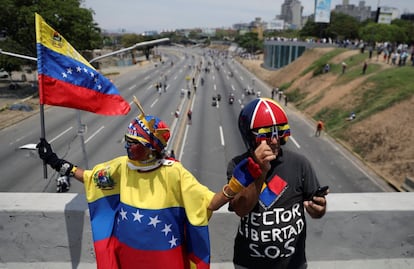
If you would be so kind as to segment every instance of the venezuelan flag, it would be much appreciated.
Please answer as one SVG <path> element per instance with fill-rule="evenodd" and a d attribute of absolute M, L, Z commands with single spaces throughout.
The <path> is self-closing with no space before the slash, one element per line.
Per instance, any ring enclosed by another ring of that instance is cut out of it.
<path fill-rule="evenodd" d="M 40 104 L 44 104 L 74 108 L 104 115 L 126 115 L 130 110 L 129 103 L 122 98 L 117 88 L 105 77 L 95 70 L 93 66 L 86 61 L 61 35 L 47 24 L 40 15 L 35 13 L 38 70 L 39 90 L 39 94 Z"/>
<path fill-rule="evenodd" d="M 163 166 L 154 171 L 142 173 L 128 169 L 126 163 L 127 159 L 123 156 L 85 171 L 85 188 L 90 214 L 94 245 L 98 269 L 116 269 L 135 268 L 156 269 L 160 268 L 179 269 L 210 269 L 210 246 L 208 226 L 209 213 L 207 209 L 208 204 L 214 194 L 196 182 L 194 177 L 177 162 L 171 167 Z M 98 189 L 95 184 L 103 179 L 97 179 L 98 175 L 103 175 L 113 182 L 113 189 Z"/>
<path fill-rule="evenodd" d="M 283 193 L 287 186 L 287 182 L 285 181 L 277 175 L 275 175 L 269 182 L 264 184 L 261 193 L 259 197 L 261 203 L 268 207 L 275 203 L 282 193 Z"/>

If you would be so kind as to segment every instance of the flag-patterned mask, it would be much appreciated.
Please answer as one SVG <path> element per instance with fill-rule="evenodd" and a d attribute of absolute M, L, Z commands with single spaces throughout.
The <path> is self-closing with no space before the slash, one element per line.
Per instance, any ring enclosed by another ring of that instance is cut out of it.
<path fill-rule="evenodd" d="M 126 141 L 128 144 L 128 139 L 142 144 L 147 147 L 160 153 L 162 153 L 164 150 L 170 137 L 170 132 L 168 127 L 166 123 L 157 117 L 149 115 L 144 116 L 143 113 L 132 120 L 129 125 L 126 135 Z"/>

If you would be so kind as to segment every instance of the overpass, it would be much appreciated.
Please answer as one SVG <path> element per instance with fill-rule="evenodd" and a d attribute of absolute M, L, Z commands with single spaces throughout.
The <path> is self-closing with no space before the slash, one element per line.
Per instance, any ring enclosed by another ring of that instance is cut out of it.
<path fill-rule="evenodd" d="M 414 268 L 414 192 L 387 192 L 385 193 L 355 193 L 345 194 L 333 193 L 328 195 L 328 211 L 324 218 L 315 220 L 308 218 L 308 227 L 307 254 L 310 268 L 336 268 L 340 269 L 359 268 L 367 269 L 372 268 Z M 96 268 L 87 204 L 83 194 L 65 193 L 1 193 L 0 198 L 0 268 L 60 268 Z M 232 257 L 233 240 L 237 227 L 238 217 L 233 213 L 229 213 L 225 206 L 214 214 L 210 222 L 212 257 L 212 269 L 228 269 L 233 268 L 231 261 Z"/>

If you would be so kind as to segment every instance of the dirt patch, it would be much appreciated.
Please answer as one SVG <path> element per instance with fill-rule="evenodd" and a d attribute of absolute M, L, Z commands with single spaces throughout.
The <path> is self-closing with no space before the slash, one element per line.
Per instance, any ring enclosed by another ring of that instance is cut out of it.
<path fill-rule="evenodd" d="M 0 129 L 2 129 L 12 125 L 39 112 L 39 101 L 37 93 L 37 89 L 33 87 L 27 83 L 18 83 L 19 87 L 16 89 L 11 89 L 8 87 L 9 83 L 0 83 Z M 27 111 L 26 108 L 30 108 L 31 111 Z"/>
<path fill-rule="evenodd" d="M 366 119 L 351 125 L 346 131 L 347 141 L 340 141 L 350 149 L 358 149 L 359 156 L 382 177 L 399 190 L 407 176 L 414 177 L 414 171 L 414 122 L 411 115 L 414 115 L 414 97 L 412 97 Z M 263 60 L 241 60 L 244 66 L 272 87 L 278 87 L 285 83 L 292 83 L 287 91 L 298 89 L 308 94 L 305 100 L 314 100 L 311 105 L 303 112 L 312 118 L 321 110 L 334 104 L 340 104 L 351 111 L 356 90 L 361 91 L 365 90 L 361 86 L 369 76 L 360 77 L 344 85 L 335 85 L 338 75 L 328 74 L 314 77 L 310 74 L 299 76 L 315 60 L 332 49 L 314 49 L 307 51 L 298 59 L 286 67 L 273 71 L 262 68 Z M 357 49 L 338 54 L 332 59 L 332 63 L 338 64 L 359 53 Z M 382 69 L 394 67 L 381 61 L 375 61 L 376 64 L 380 64 Z M 364 83 L 364 87 L 370 86 Z M 361 68 L 357 66 L 353 68 Z"/>

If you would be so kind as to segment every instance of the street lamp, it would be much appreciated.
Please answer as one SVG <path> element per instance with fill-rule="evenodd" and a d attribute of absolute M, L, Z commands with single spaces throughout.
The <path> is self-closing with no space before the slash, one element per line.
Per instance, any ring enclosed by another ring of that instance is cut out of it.
<path fill-rule="evenodd" d="M 130 47 L 121 49 L 101 56 L 92 59 L 88 62 L 91 63 L 110 56 L 135 49 L 139 47 L 151 45 L 170 41 L 169 38 L 163 38 L 159 39 L 137 43 Z M 78 109 L 77 113 L 78 127 L 78 134 L 81 140 L 82 151 L 83 153 L 85 168 L 88 169 L 88 162 L 85 147 L 84 139 L 83 135 L 85 131 L 86 127 L 81 121 L 80 111 Z M 0 54 L 2 54 L 14 57 L 21 58 L 34 61 L 37 61 L 37 58 L 25 55 L 18 54 L 4 51 L 0 47 Z M 36 144 L 30 144 L 19 147 L 22 149 L 36 149 Z"/>

